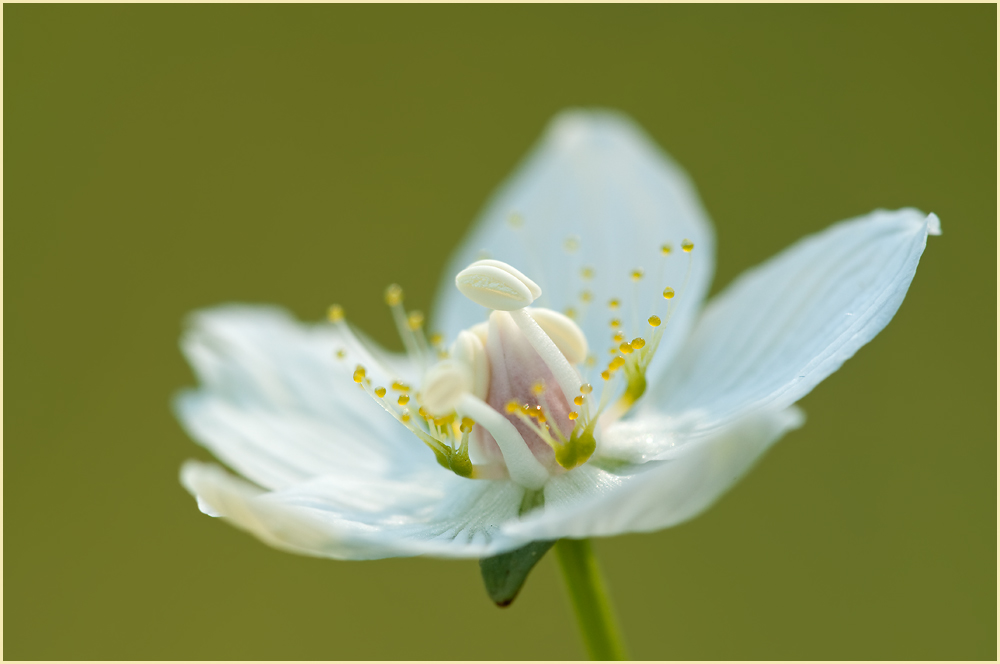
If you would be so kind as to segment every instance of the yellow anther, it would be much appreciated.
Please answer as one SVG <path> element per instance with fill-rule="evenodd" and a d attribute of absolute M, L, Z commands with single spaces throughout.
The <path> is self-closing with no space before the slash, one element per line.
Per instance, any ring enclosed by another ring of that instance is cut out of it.
<path fill-rule="evenodd" d="M 439 359 L 444 359 L 448 358 L 448 351 L 444 349 L 440 349 L 437 354 Z"/>
<path fill-rule="evenodd" d="M 518 411 L 520 407 L 516 402 L 512 400 L 512 401 L 508 402 L 506 406 L 506 411 L 509 413 L 514 413 Z"/>
<path fill-rule="evenodd" d="M 596 358 L 595 356 L 591 354 L 592 355 L 588 355 L 586 359 L 585 364 L 588 368 L 591 368 L 596 365 Z"/>
<path fill-rule="evenodd" d="M 633 350 L 639 350 L 643 348 L 646 343 L 644 339 L 638 337 L 633 339 L 630 345 Z"/>
<path fill-rule="evenodd" d="M 353 374 L 353 381 L 360 384 L 365 378 L 366 374 L 366 370 L 359 364 Z"/>
<path fill-rule="evenodd" d="M 409 386 L 398 381 L 394 381 L 391 386 L 391 389 L 401 392 L 408 392 L 412 390 Z"/>
<path fill-rule="evenodd" d="M 462 432 L 467 433 L 471 432 L 475 424 L 475 423 L 471 418 L 467 417 L 462 417 L 461 424 L 460 428 Z"/>
<path fill-rule="evenodd" d="M 589 266 L 581 268 L 581 275 L 585 280 L 589 280 L 593 278 L 595 274 L 594 268 Z"/>
<path fill-rule="evenodd" d="M 408 409 L 404 409 L 401 415 L 401 419 L 405 424 L 405 422 L 409 422 L 411 418 L 411 415 Z"/>
<path fill-rule="evenodd" d="M 648 318 L 648 322 L 651 327 L 658 327 L 661 323 L 660 317 L 653 315 Z"/>
<path fill-rule="evenodd" d="M 411 330 L 415 331 L 421 328 L 424 322 L 424 315 L 420 310 L 415 310 L 408 313 L 407 322 L 408 326 Z"/>
<path fill-rule="evenodd" d="M 570 421 L 576 420 L 579 416 L 578 413 L 574 411 L 570 411 L 567 416 Z"/>
<path fill-rule="evenodd" d="M 581 240 L 579 236 L 573 235 L 566 238 L 564 242 L 564 247 L 567 252 L 574 253 L 579 249 L 581 244 Z"/>
<path fill-rule="evenodd" d="M 583 383 L 580 388 L 580 392 L 585 395 L 592 393 L 593 387 L 588 383 Z"/>
<path fill-rule="evenodd" d="M 674 289 L 670 287 L 666 287 L 663 292 L 663 297 L 668 300 L 673 298 L 675 294 Z"/>
<path fill-rule="evenodd" d="M 641 268 L 635 268 L 630 274 L 631 279 L 636 282 L 642 279 L 644 273 Z"/>
<path fill-rule="evenodd" d="M 440 333 L 433 333 L 429 338 L 429 343 L 433 346 L 439 346 L 443 341 L 443 335 Z"/>
<path fill-rule="evenodd" d="M 335 354 L 338 359 L 342 359 L 347 356 L 346 355 L 346 351 L 343 349 L 338 349 Z"/>
<path fill-rule="evenodd" d="M 533 410 L 532 415 L 536 418 L 539 423 L 542 423 L 546 421 L 546 419 L 541 405 L 536 405 Z"/>
<path fill-rule="evenodd" d="M 693 242 L 685 238 L 681 245 L 682 250 L 686 253 L 690 253 L 693 250 L 694 246 Z"/>
<path fill-rule="evenodd" d="M 403 300 L 403 289 L 397 284 L 391 284 L 385 289 L 384 296 L 385 302 L 390 306 L 394 306 L 400 304 Z"/>
<path fill-rule="evenodd" d="M 618 351 L 618 347 L 616 346 L 612 346 L 614 347 L 609 348 L 609 354 L 613 356 L 613 355 L 617 355 Z"/>
<path fill-rule="evenodd" d="M 661 254 L 665 256 L 670 254 L 672 250 L 672 246 L 668 243 L 667 244 L 663 244 L 660 249 L 661 253 Z"/>
<path fill-rule="evenodd" d="M 610 380 L 611 376 L 611 372 L 607 370 L 606 370 L 601 373 L 601 375 L 602 379 L 606 381 Z"/>
<path fill-rule="evenodd" d="M 580 293 L 580 300 L 583 302 L 588 303 L 593 300 L 593 294 L 590 290 L 585 290 Z"/>
<path fill-rule="evenodd" d="M 619 347 L 620 351 L 624 354 L 630 354 L 633 350 L 633 349 L 629 342 L 622 342 Z"/>
<path fill-rule="evenodd" d="M 342 321 L 345 316 L 344 310 L 342 306 L 338 304 L 333 304 L 328 308 L 327 315 L 329 322 L 336 323 Z"/>
<path fill-rule="evenodd" d="M 622 342 L 623 341 L 625 337 L 624 333 L 620 330 L 613 336 L 613 340 L 618 343 Z"/>
<path fill-rule="evenodd" d="M 565 315 L 569 318 L 574 319 L 575 319 L 577 314 L 576 310 L 572 307 L 569 307 L 564 310 Z"/>
<path fill-rule="evenodd" d="M 374 393 L 380 398 L 384 397 L 386 393 L 386 389 L 385 388 L 380 386 L 380 387 L 375 388 Z"/>
<path fill-rule="evenodd" d="M 400 405 L 405 405 L 409 402 L 410 398 L 409 395 L 405 394 L 401 394 L 397 399 L 397 403 Z"/>
<path fill-rule="evenodd" d="M 524 218 L 520 213 L 516 212 L 511 212 L 508 218 L 508 223 L 511 227 L 516 228 L 520 228 L 524 223 Z"/>
<path fill-rule="evenodd" d="M 418 414 L 425 419 L 427 419 L 429 415 L 429 414 L 425 407 L 421 406 L 418 410 Z"/>
<path fill-rule="evenodd" d="M 620 306 L 621 305 L 620 301 L 616 298 L 614 298 L 609 301 L 608 305 L 611 310 L 617 310 Z"/>
<path fill-rule="evenodd" d="M 617 328 L 621 326 L 622 322 L 620 319 L 615 318 L 610 321 L 610 327 L 615 328 Z"/>
<path fill-rule="evenodd" d="M 573 399 L 573 403 L 578 406 L 582 406 L 584 402 L 584 398 L 582 395 L 578 395 Z"/>
<path fill-rule="evenodd" d="M 545 390 L 545 386 L 543 382 L 538 382 L 533 385 L 531 389 L 533 393 L 537 395 L 541 395 Z"/>
<path fill-rule="evenodd" d="M 613 371 L 617 370 L 619 368 L 625 364 L 625 360 L 623 356 L 618 356 L 612 359 L 609 365 L 609 369 Z"/>

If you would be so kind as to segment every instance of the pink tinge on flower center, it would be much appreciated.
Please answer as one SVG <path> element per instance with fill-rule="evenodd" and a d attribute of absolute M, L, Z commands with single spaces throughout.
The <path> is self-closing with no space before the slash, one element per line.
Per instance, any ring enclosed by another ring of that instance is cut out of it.
<path fill-rule="evenodd" d="M 552 373 L 507 312 L 494 310 L 489 320 L 486 350 L 491 369 L 489 389 L 486 401 L 493 409 L 502 414 L 514 425 L 535 457 L 551 472 L 563 472 L 562 468 L 556 463 L 553 449 L 517 414 L 509 412 L 508 406 L 512 401 L 533 411 L 540 405 L 544 413 L 541 423 L 534 419 L 538 426 L 556 428 L 568 439 L 575 425 L 567 415 L 573 410 Z M 482 427 L 477 425 L 472 434 L 473 442 L 486 459 L 502 462 L 503 458 L 499 447 L 491 435 Z"/>

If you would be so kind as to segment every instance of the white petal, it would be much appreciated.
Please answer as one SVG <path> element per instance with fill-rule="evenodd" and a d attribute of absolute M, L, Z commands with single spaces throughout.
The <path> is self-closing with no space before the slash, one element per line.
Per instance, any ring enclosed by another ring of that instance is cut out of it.
<path fill-rule="evenodd" d="M 485 318 L 485 311 L 461 295 L 454 285 L 454 276 L 486 251 L 489 257 L 507 262 L 538 283 L 543 293 L 534 305 L 564 311 L 570 306 L 581 312 L 580 291 L 592 290 L 594 299 L 580 323 L 596 354 L 610 339 L 608 300 L 619 297 L 625 307 L 616 314 L 624 320 L 628 335 L 645 336 L 649 329 L 644 321 L 653 313 L 664 314 L 666 305 L 660 292 L 668 285 L 680 290 L 689 258 L 679 250 L 684 238 L 694 241 L 692 270 L 686 290 L 679 298 L 659 353 L 648 375 L 653 378 L 664 366 L 686 332 L 708 288 L 714 265 L 714 241 L 711 225 L 686 174 L 626 117 L 613 112 L 575 110 L 560 114 L 552 122 L 538 145 L 488 203 L 478 222 L 450 260 L 442 276 L 435 307 L 437 327 L 450 336 Z M 638 284 L 637 306 L 632 306 L 634 284 L 628 275 L 636 268 L 644 268 L 645 276 Z M 658 279 L 661 244 L 669 242 L 675 247 Z M 594 266 L 597 275 L 589 283 L 580 276 L 582 266 Z M 566 239 L 577 236 L 581 246 L 574 253 L 566 250 Z M 508 222 L 515 211 L 525 220 L 517 231 Z"/>
<path fill-rule="evenodd" d="M 363 363 L 374 373 L 380 361 L 344 330 L 328 324 L 308 326 L 297 323 L 281 310 L 261 307 L 228 306 L 196 313 L 181 345 L 202 383 L 201 389 L 185 392 L 175 401 L 176 412 L 190 435 L 243 475 L 262 486 L 275 489 L 322 474 L 383 475 L 396 468 L 422 464 L 435 465 L 431 452 L 374 402 L 350 378 L 356 363 Z M 405 379 L 408 368 L 396 359 L 391 360 L 404 368 L 392 371 Z M 349 357 L 339 361 L 334 354 L 346 347 Z"/>
<path fill-rule="evenodd" d="M 711 436 L 689 440 L 667 460 L 626 467 L 617 473 L 604 470 L 590 464 L 553 480 L 546 488 L 546 510 L 531 515 L 523 521 L 509 523 L 504 531 L 512 537 L 528 539 L 575 538 L 614 535 L 627 532 L 645 532 L 669 527 L 690 519 L 706 509 L 742 476 L 765 451 L 787 431 L 801 425 L 804 417 L 796 407 L 777 412 L 758 412 Z M 666 435 L 655 421 L 650 420 L 648 434 L 654 438 Z M 664 441 L 661 447 L 668 448 L 675 441 Z M 613 426 L 605 436 L 615 436 Z"/>
<path fill-rule="evenodd" d="M 397 556 L 431 555 L 443 557 L 480 557 L 515 548 L 528 542 L 502 534 L 500 524 L 516 518 L 525 490 L 510 482 L 464 480 L 446 473 L 415 475 L 406 481 L 353 480 L 349 478 L 320 478 L 268 494 L 214 465 L 189 460 L 182 469 L 182 483 L 197 498 L 204 511 L 217 514 L 271 546 L 306 555 L 343 559 L 373 559 Z"/>
<path fill-rule="evenodd" d="M 643 412 L 654 411 L 681 419 L 694 418 L 708 426 L 721 426 L 757 409 L 781 409 L 799 400 L 885 327 L 900 305 L 912 280 L 929 233 L 941 232 L 937 219 L 912 208 L 895 211 L 880 211 L 840 223 L 796 243 L 767 262 L 743 274 L 708 305 L 663 383 L 655 388 L 642 406 Z"/>

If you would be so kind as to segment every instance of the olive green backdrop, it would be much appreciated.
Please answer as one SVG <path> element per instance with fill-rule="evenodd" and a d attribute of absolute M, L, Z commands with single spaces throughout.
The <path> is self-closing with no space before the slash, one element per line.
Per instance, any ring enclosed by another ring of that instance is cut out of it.
<path fill-rule="evenodd" d="M 194 381 L 176 346 L 183 318 L 191 309 L 231 301 L 280 303 L 305 319 L 319 319 L 334 300 L 381 342 L 397 346 L 380 293 L 391 280 L 403 284 L 413 305 L 427 309 L 444 259 L 493 189 L 531 146 L 552 114 L 569 105 L 607 105 L 630 113 L 690 172 L 719 231 L 716 289 L 801 236 L 875 207 L 915 206 L 940 214 L 945 235 L 931 239 L 907 299 L 887 329 L 802 402 L 809 424 L 781 442 L 707 514 L 675 529 L 596 542 L 634 655 L 643 658 L 996 658 L 996 289 L 996 6 L 549 6 L 545 7 L 137 6 L 3 6 L 4 15 L 5 261 L 4 654 L 8 659 L 260 658 L 576 658 L 584 655 L 553 558 L 544 559 L 511 609 L 492 607 L 481 586 L 476 562 L 421 559 L 337 563 L 280 553 L 199 512 L 176 478 L 182 460 L 210 456 L 186 437 L 169 411 L 171 394 Z"/>

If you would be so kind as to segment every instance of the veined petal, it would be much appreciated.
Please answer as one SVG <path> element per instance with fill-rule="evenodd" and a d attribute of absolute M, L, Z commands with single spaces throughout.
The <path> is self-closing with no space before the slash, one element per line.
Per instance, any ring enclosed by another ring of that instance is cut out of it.
<path fill-rule="evenodd" d="M 896 211 L 879 211 L 840 223 L 800 241 L 759 266 L 745 273 L 709 303 L 667 376 L 642 405 L 642 413 L 656 412 L 680 419 L 695 419 L 710 427 L 723 426 L 755 410 L 778 410 L 798 401 L 885 327 L 900 305 L 908 289 L 929 234 L 940 234 L 938 218 L 910 208 Z"/>
<path fill-rule="evenodd" d="M 454 286 L 454 275 L 484 254 L 514 266 L 539 284 L 543 293 L 534 305 L 564 311 L 575 308 L 577 319 L 597 354 L 610 339 L 609 319 L 621 317 L 631 338 L 649 332 L 644 322 L 651 314 L 667 312 L 661 291 L 668 285 L 680 291 L 691 258 L 691 270 L 684 293 L 674 301 L 675 309 L 656 359 L 647 374 L 652 379 L 665 365 L 690 326 L 709 285 L 714 267 L 714 238 L 710 222 L 687 175 L 627 117 L 613 112 L 576 110 L 560 114 L 552 122 L 538 145 L 494 196 L 447 265 L 436 297 L 436 326 L 452 338 L 460 330 L 486 318 L 486 311 L 463 297 Z M 606 305 L 614 297 L 622 302 L 622 310 L 612 315 Z M 696 247 L 690 256 L 681 252 L 680 245 L 687 238 Z M 638 267 L 644 271 L 643 279 L 634 283 L 629 276 Z M 672 242 L 673 254 L 663 257 L 660 246 Z M 587 280 L 581 275 L 584 267 L 593 267 L 593 277 Z M 593 294 L 590 304 L 580 301 L 583 290 Z"/>
<path fill-rule="evenodd" d="M 354 364 L 360 362 L 372 367 L 387 361 L 378 359 L 354 337 L 329 324 L 301 325 L 281 310 L 263 307 L 228 306 L 195 313 L 181 346 L 202 383 L 202 388 L 183 392 L 175 401 L 176 413 L 190 435 L 233 468 L 263 487 L 274 489 L 324 474 L 374 477 L 395 475 L 398 469 L 436 463 L 426 448 L 350 380 Z M 402 378 L 410 370 L 401 359 L 390 358 Z M 348 349 L 348 357 L 339 361 L 335 355 L 338 349 Z"/>
<path fill-rule="evenodd" d="M 761 411 L 744 418 L 734 425 L 710 435 L 689 439 L 680 447 L 675 440 L 648 441 L 651 448 L 674 449 L 667 460 L 625 466 L 619 472 L 610 472 L 590 465 L 554 479 L 546 486 L 546 510 L 528 516 L 523 521 L 510 523 L 503 529 L 508 536 L 532 540 L 552 539 L 559 537 L 577 538 L 614 535 L 629 532 L 645 532 L 673 526 L 694 517 L 707 508 L 738 480 L 768 448 L 786 432 L 801 425 L 804 417 L 796 407 L 774 412 Z M 668 435 L 654 419 L 648 422 L 647 435 L 654 439 Z M 631 424 L 627 435 L 636 435 L 635 424 L 644 425 L 641 420 Z M 610 427 L 605 436 L 612 438 L 616 435 L 616 427 Z"/>
<path fill-rule="evenodd" d="M 222 517 L 271 546 L 301 554 L 340 559 L 374 559 L 398 556 L 482 557 L 521 546 L 527 542 L 502 534 L 499 525 L 517 517 L 525 490 L 512 482 L 464 480 L 444 473 L 417 473 L 404 481 L 322 477 L 275 492 L 265 492 L 213 465 L 189 460 L 182 469 L 181 482 L 196 497 L 203 512 Z"/>

